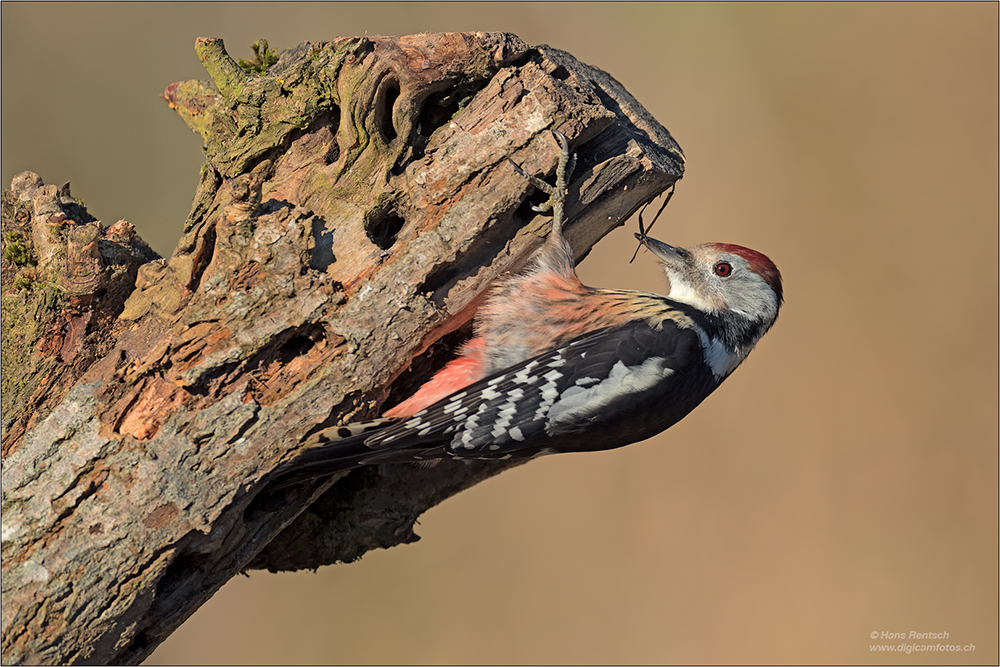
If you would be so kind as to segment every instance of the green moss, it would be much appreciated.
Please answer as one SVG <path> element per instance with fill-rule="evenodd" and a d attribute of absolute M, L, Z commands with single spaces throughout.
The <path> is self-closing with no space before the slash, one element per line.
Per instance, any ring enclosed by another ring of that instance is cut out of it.
<path fill-rule="evenodd" d="M 45 378 L 48 374 L 38 368 L 55 367 L 61 364 L 57 357 L 37 354 L 36 346 L 40 338 L 44 335 L 47 324 L 54 321 L 57 313 L 64 309 L 65 301 L 53 286 L 18 277 L 13 284 L 19 291 L 3 291 L 0 295 L 0 307 L 4 315 L 0 320 L 0 355 L 5 359 L 16 359 L 19 363 L 5 363 L 0 366 L 0 394 L 3 404 L 3 425 L 9 425 L 16 416 L 31 406 L 19 405 L 20 396 L 41 378 Z"/>
<path fill-rule="evenodd" d="M 16 232 L 7 232 L 5 240 L 5 246 L 2 257 L 17 267 L 34 266 L 37 262 L 34 253 L 24 236 Z"/>
<path fill-rule="evenodd" d="M 277 62 L 278 58 L 278 54 L 274 49 L 270 49 L 266 39 L 261 39 L 251 45 L 254 55 L 254 57 L 248 61 L 242 59 L 238 59 L 238 63 L 241 68 L 248 73 L 254 75 L 261 75 L 266 73 L 269 68 Z"/>
<path fill-rule="evenodd" d="M 308 127 L 317 115 L 328 111 L 339 104 L 340 85 L 350 89 L 357 82 L 340 82 L 338 73 L 346 59 L 358 50 L 358 40 L 346 40 L 335 47 L 314 48 L 317 59 L 304 58 L 283 71 L 281 81 L 254 74 L 263 72 L 277 61 L 277 56 L 264 39 L 254 45 L 255 59 L 238 62 L 230 57 L 218 40 L 200 40 L 196 46 L 199 57 L 215 84 L 217 91 L 200 82 L 185 82 L 174 89 L 175 107 L 190 127 L 202 136 L 209 161 L 220 177 L 233 178 L 249 169 L 258 158 L 282 143 L 291 131 Z M 192 114 L 189 109 L 199 109 L 198 113 Z M 361 137 L 362 143 L 367 143 L 367 137 Z"/>

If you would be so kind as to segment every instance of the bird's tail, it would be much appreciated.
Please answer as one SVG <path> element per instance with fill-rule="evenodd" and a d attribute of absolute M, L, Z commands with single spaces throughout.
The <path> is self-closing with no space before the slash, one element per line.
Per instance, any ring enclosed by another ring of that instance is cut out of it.
<path fill-rule="evenodd" d="M 374 449 L 365 443 L 373 434 L 398 422 L 398 419 L 383 418 L 368 422 L 351 424 L 328 428 L 313 435 L 305 442 L 294 458 L 275 469 L 272 474 L 273 480 L 268 487 L 278 489 L 321 477 L 349 470 L 362 465 L 381 462 L 389 452 Z"/>

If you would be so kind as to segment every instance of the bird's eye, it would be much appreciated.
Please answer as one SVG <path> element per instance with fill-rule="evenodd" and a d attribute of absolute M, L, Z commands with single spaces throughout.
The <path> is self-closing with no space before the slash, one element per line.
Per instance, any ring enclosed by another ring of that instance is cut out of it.
<path fill-rule="evenodd" d="M 721 277 L 728 277 L 732 272 L 732 267 L 730 263 L 726 262 L 719 262 L 714 266 L 714 270 L 715 274 Z"/>

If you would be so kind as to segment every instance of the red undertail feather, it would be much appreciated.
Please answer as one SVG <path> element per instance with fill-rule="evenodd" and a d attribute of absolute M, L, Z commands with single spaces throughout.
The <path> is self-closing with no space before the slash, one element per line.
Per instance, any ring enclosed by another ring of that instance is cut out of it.
<path fill-rule="evenodd" d="M 473 383 L 485 376 L 486 358 L 485 360 L 486 344 L 484 338 L 475 338 L 464 345 L 458 358 L 451 361 L 439 371 L 410 398 L 384 413 L 385 417 L 401 418 L 410 416 Z"/>

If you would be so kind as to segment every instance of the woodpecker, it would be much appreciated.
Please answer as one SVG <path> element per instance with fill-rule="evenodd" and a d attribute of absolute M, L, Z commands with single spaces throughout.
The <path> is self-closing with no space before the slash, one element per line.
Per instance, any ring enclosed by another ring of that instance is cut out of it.
<path fill-rule="evenodd" d="M 574 255 L 562 232 L 566 184 L 575 162 L 564 135 L 554 133 L 561 146 L 554 187 L 514 166 L 516 170 L 551 198 L 537 210 L 553 211 L 552 231 L 522 273 L 498 279 L 474 318 L 474 336 L 452 360 L 410 398 L 371 422 L 332 427 L 313 435 L 294 458 L 277 470 L 281 486 L 365 464 L 446 459 L 507 459 L 563 452 L 614 449 L 663 432 L 693 410 L 735 370 L 774 323 L 783 300 L 781 275 L 772 261 L 759 252 L 735 244 L 709 243 L 688 248 L 675 247 L 638 233 L 635 237 L 661 262 L 670 288 L 666 294 L 587 287 L 576 276 Z"/>

